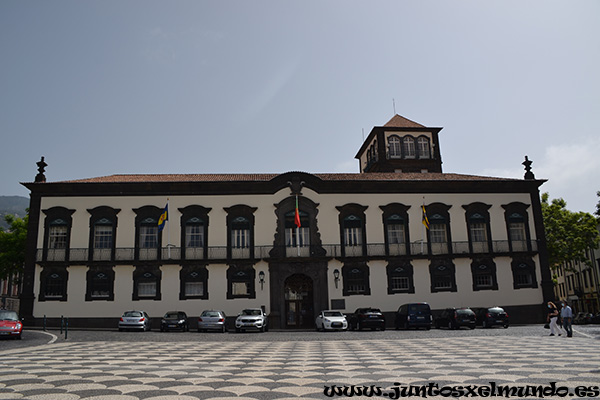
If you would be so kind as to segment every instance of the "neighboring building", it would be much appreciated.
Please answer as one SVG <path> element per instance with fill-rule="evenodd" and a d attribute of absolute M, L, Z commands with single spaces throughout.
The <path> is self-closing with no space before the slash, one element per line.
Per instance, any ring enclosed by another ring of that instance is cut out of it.
<path fill-rule="evenodd" d="M 438 135 L 442 128 L 429 128 L 396 115 L 385 126 L 374 127 L 357 154 L 361 173 L 203 174 L 171 175 L 117 175 L 63 182 L 46 182 L 43 157 L 35 183 L 23 183 L 31 192 L 28 246 L 21 311 L 28 323 L 38 324 L 41 317 L 69 316 L 71 325 L 116 327 L 115 320 L 126 309 L 142 309 L 157 318 L 169 310 L 182 310 L 195 317 L 204 309 L 222 309 L 231 317 L 247 306 L 263 307 L 269 315 L 271 328 L 313 328 L 315 315 L 324 308 L 351 312 L 363 306 L 379 307 L 391 317 L 403 302 L 427 301 L 435 311 L 451 306 L 504 306 L 514 322 L 531 322 L 544 318 L 543 303 L 553 297 L 553 284 L 548 266 L 538 187 L 546 181 L 535 179 L 526 160 L 524 180 L 443 173 Z M 168 221 L 161 232 L 157 224 L 168 202 Z M 429 228 L 421 221 L 425 210 Z"/>
<path fill-rule="evenodd" d="M 600 272 L 599 268 L 600 264 L 600 249 L 596 248 L 591 248 L 586 250 L 586 256 L 590 261 L 590 265 L 579 262 L 569 262 L 562 265 L 554 271 L 556 281 L 555 294 L 559 300 L 567 300 L 572 308 L 574 312 L 583 312 L 596 314 L 600 312 Z"/>

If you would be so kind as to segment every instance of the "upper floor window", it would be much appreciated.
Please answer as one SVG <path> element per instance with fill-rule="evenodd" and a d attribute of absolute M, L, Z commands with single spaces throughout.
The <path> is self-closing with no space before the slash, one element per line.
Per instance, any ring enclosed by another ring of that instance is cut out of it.
<path fill-rule="evenodd" d="M 407 136 L 403 138 L 403 149 L 404 157 L 407 158 L 414 158 L 416 157 L 415 144 L 414 138 L 410 137 L 411 136 Z"/>
<path fill-rule="evenodd" d="M 383 210 L 384 235 L 387 255 L 395 256 L 409 254 L 409 249 L 407 245 L 409 243 L 408 224 L 408 211 L 409 207 L 398 203 L 394 203 L 379 207 Z"/>
<path fill-rule="evenodd" d="M 363 256 L 366 252 L 365 216 L 364 213 L 367 207 L 352 203 L 340 207 L 336 207 L 340 212 L 339 218 L 340 230 L 340 239 L 342 246 L 342 255 L 346 257 Z"/>
<path fill-rule="evenodd" d="M 395 135 L 388 137 L 388 152 L 389 158 L 400 158 L 402 154 L 401 151 L 401 142 L 399 137 Z"/>
<path fill-rule="evenodd" d="M 427 230 L 428 240 L 428 244 L 431 254 L 447 254 L 451 252 L 450 225 L 449 215 L 448 211 L 450 207 L 440 203 L 435 203 L 426 207 L 426 213 L 429 223 L 429 229 Z"/>
<path fill-rule="evenodd" d="M 160 250 L 162 245 L 162 236 L 159 231 L 158 224 L 159 217 L 163 213 L 164 209 L 154 206 L 145 206 L 138 209 L 134 209 L 136 216 L 136 240 L 135 244 L 136 258 L 142 260 L 156 260 L 161 258 Z"/>
<path fill-rule="evenodd" d="M 492 206 L 477 202 L 462 207 L 466 210 L 466 218 L 470 251 L 474 253 L 485 253 L 489 252 L 491 245 L 490 237 L 491 233 L 489 225 L 489 214 L 488 210 Z"/>
<path fill-rule="evenodd" d="M 69 210 L 63 207 L 54 207 L 43 211 L 46 215 L 45 223 L 44 244 L 44 261 L 68 261 L 68 250 L 70 246 L 70 234 L 72 222 L 72 215 L 75 210 Z"/>
<path fill-rule="evenodd" d="M 224 209 L 228 213 L 227 217 L 228 239 L 228 246 L 227 250 L 229 258 L 254 258 L 254 216 L 255 208 L 243 205 L 238 205 Z"/>
<path fill-rule="evenodd" d="M 426 159 L 431 158 L 430 152 L 430 148 L 429 139 L 425 137 L 419 137 L 417 141 L 418 150 L 419 158 Z"/>
<path fill-rule="evenodd" d="M 295 215 L 295 211 L 292 211 L 285 214 L 285 235 L 286 247 L 306 247 L 310 246 L 310 233 L 308 217 L 306 213 L 299 211 L 300 221 L 300 227 L 296 226 Z"/>
<path fill-rule="evenodd" d="M 90 260 L 109 260 L 113 259 L 115 244 L 115 240 L 117 220 L 117 215 L 120 210 L 105 206 L 101 206 L 93 209 L 88 209 L 90 215 L 90 233 L 89 246 L 91 250 L 90 255 Z"/>
<path fill-rule="evenodd" d="M 209 219 L 208 214 L 211 209 L 196 205 L 191 205 L 184 208 L 177 209 L 182 213 L 181 220 L 181 236 L 182 256 L 186 259 L 203 259 L 208 249 L 207 239 L 208 231 L 208 223 Z"/>
<path fill-rule="evenodd" d="M 502 206 L 505 210 L 505 216 L 507 227 L 508 237 L 510 250 L 514 252 L 530 251 L 530 237 L 528 224 L 527 211 L 528 205 L 521 203 L 510 203 L 512 204 Z"/>

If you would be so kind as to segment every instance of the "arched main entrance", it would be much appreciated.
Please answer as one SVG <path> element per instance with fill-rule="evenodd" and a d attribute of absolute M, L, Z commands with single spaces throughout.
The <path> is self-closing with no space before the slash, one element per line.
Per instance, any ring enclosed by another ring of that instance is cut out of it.
<path fill-rule="evenodd" d="M 309 277 L 303 274 L 295 274 L 290 276 L 285 280 L 284 287 L 285 309 L 285 320 L 286 328 L 310 328 L 314 326 L 313 280 Z"/>

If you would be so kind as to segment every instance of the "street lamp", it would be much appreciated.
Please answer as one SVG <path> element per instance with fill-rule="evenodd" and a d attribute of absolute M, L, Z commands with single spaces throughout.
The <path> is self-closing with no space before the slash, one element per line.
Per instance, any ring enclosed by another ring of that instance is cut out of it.
<path fill-rule="evenodd" d="M 336 289 L 338 288 L 338 284 L 339 280 L 340 272 L 338 269 L 335 269 L 333 272 L 335 285 Z"/>
<path fill-rule="evenodd" d="M 263 290 L 263 286 L 265 279 L 265 275 L 264 271 L 260 271 L 259 274 L 259 281 L 261 285 L 261 290 Z"/>

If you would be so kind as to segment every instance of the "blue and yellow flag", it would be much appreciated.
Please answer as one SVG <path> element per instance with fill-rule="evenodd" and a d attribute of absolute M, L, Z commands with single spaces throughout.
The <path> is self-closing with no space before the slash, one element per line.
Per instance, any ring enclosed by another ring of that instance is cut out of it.
<path fill-rule="evenodd" d="M 162 231 L 166 223 L 167 220 L 168 222 L 168 202 L 158 220 L 158 228 L 159 232 Z"/>
<path fill-rule="evenodd" d="M 429 230 L 430 229 L 430 225 L 426 212 L 425 206 L 423 204 L 422 207 L 422 222 L 425 227 Z"/>

